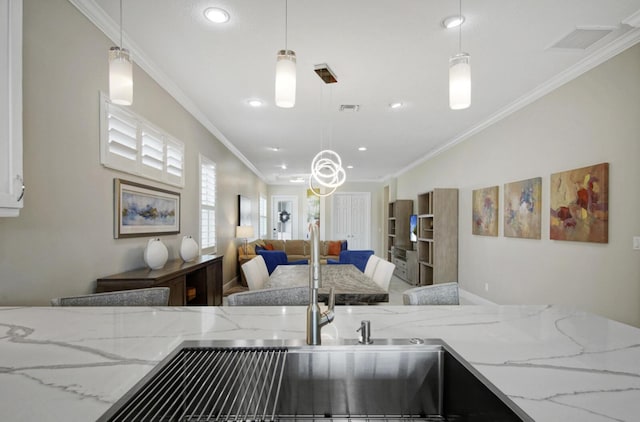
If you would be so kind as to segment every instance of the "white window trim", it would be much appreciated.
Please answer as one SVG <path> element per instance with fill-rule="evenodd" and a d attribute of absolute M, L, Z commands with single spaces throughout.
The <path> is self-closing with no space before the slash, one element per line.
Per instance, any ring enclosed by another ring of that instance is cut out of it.
<path fill-rule="evenodd" d="M 217 226 L 215 223 L 216 218 L 217 196 L 217 170 L 216 163 L 199 153 L 198 179 L 199 189 L 198 188 L 199 218 L 199 238 L 201 245 L 202 253 L 208 254 L 212 253 L 216 253 L 217 247 Z M 214 169 L 215 185 L 213 212 L 214 212 L 214 246 L 205 247 L 202 241 L 203 234 L 202 215 L 202 210 L 210 207 L 203 206 L 202 199 L 203 192 L 202 173 L 203 165 L 212 165 Z"/>
<path fill-rule="evenodd" d="M 264 239 L 268 238 L 268 207 L 267 198 L 261 194 L 259 196 L 259 229 L 258 238 Z M 262 206 L 264 202 L 264 207 Z"/>
<path fill-rule="evenodd" d="M 100 158 L 102 166 L 182 188 L 185 184 L 185 147 L 184 143 L 169 135 L 164 131 L 142 117 L 125 107 L 117 105 L 111 103 L 108 96 L 100 91 Z M 109 119 L 110 113 L 134 126 L 136 133 L 135 137 L 136 149 L 132 153 L 137 157 L 128 159 L 109 151 Z M 143 164 L 142 153 L 143 133 L 151 133 L 162 145 L 162 169 L 155 168 Z M 169 158 L 169 149 L 171 149 L 173 157 L 177 155 L 178 161 Z"/>

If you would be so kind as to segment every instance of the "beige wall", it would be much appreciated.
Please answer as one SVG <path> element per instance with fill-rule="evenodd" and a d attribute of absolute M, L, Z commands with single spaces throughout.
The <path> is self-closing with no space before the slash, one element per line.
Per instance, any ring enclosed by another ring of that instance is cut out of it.
<path fill-rule="evenodd" d="M 459 228 L 459 279 L 462 288 L 501 304 L 571 304 L 613 319 L 640 326 L 640 251 L 632 251 L 632 236 L 640 236 L 640 168 L 640 44 L 626 51 L 462 143 L 400 176 L 397 182 L 398 198 L 414 198 L 419 193 L 435 187 L 456 187 L 460 189 Z M 549 240 L 549 180 L 552 173 L 595 164 L 610 162 L 609 207 L 609 244 L 556 241 Z M 504 183 L 542 176 L 543 190 L 542 240 L 504 238 L 500 223 L 500 236 L 496 238 L 471 235 L 471 202 L 472 190 L 499 184 L 501 208 Z"/>
<path fill-rule="evenodd" d="M 46 305 L 51 297 L 92 292 L 98 277 L 143 266 L 142 255 L 147 238 L 113 239 L 113 179 L 117 177 L 179 191 L 182 197 L 181 234 L 161 237 L 169 249 L 170 258 L 178 258 L 179 243 L 183 235 L 198 237 L 198 154 L 202 153 L 216 162 L 218 178 L 217 213 L 218 254 L 224 254 L 224 281 L 236 277 L 236 245 L 237 193 L 251 197 L 257 226 L 258 192 L 266 193 L 266 186 L 171 97 L 138 67 L 134 67 L 134 102 L 132 110 L 186 143 L 186 188 L 180 189 L 104 168 L 99 161 L 99 90 L 108 91 L 107 54 L 111 42 L 66 0 L 24 0 L 24 165 L 26 189 L 25 205 L 19 218 L 0 218 L 0 305 Z"/>

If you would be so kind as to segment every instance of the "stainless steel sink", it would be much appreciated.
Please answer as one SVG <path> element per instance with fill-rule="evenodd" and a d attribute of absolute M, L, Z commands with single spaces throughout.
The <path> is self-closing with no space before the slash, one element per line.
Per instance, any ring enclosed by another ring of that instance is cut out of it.
<path fill-rule="evenodd" d="M 534 421 L 444 342 L 437 340 L 408 339 L 382 340 L 376 339 L 372 345 L 359 345 L 356 341 L 307 346 L 296 341 L 235 341 L 185 342 L 102 416 L 101 421 L 121 421 L 142 420 L 146 421 L 273 420 L 356 420 L 361 419 L 451 421 Z"/>

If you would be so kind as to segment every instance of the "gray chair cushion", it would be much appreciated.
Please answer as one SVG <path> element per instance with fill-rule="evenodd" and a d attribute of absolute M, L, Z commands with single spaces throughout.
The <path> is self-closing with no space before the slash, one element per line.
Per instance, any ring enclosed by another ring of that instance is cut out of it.
<path fill-rule="evenodd" d="M 169 302 L 169 297 L 170 289 L 167 287 L 157 287 L 153 288 L 149 288 L 109 292 L 78 296 L 55 298 L 51 300 L 51 306 L 167 306 Z"/>
<path fill-rule="evenodd" d="M 446 283 L 426 286 L 422 286 L 410 289 L 403 292 L 403 303 L 406 305 L 459 305 L 459 301 L 458 282 L 453 282 L 451 283 Z"/>
<path fill-rule="evenodd" d="M 283 287 L 254 290 L 232 294 L 227 297 L 229 306 L 286 306 L 307 305 L 309 302 L 309 286 L 297 286 L 295 287 Z"/>

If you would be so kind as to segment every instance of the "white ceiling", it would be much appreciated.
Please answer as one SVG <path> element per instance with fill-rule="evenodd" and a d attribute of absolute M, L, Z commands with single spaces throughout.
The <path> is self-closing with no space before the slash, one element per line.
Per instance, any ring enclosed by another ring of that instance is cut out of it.
<path fill-rule="evenodd" d="M 285 0 L 124 0 L 125 48 L 131 48 L 133 60 L 156 79 L 268 183 L 288 183 L 293 176 L 308 174 L 311 160 L 316 153 L 327 146 L 341 154 L 344 166 L 354 165 L 347 173 L 347 181 L 381 181 L 406 169 L 533 100 L 640 40 L 640 0 L 463 0 L 462 11 L 467 20 L 462 29 L 462 49 L 471 55 L 472 83 L 472 104 L 468 110 L 453 111 L 448 108 L 448 58 L 458 52 L 458 30 L 444 30 L 440 21 L 458 11 L 458 0 L 290 0 L 288 6 L 288 47 L 297 54 L 297 101 L 294 109 L 281 109 L 274 105 L 275 60 L 277 51 L 285 47 Z M 118 38 L 119 0 L 70 0 L 114 40 Z M 585 50 L 552 49 L 548 48 L 576 28 L 610 27 L 614 31 Z M 204 20 L 203 9 L 214 5 L 230 12 L 231 22 L 216 26 Z M 338 77 L 338 84 L 325 85 L 313 71 L 315 64 L 327 63 Z M 359 104 L 359 113 L 338 112 L 340 104 Z M 257 109 L 248 106 L 248 99 L 261 99 L 265 104 Z M 403 101 L 403 108 L 390 110 L 389 103 Z M 368 147 L 366 152 L 358 152 L 359 145 Z M 280 147 L 275 153 L 269 147 Z"/>

